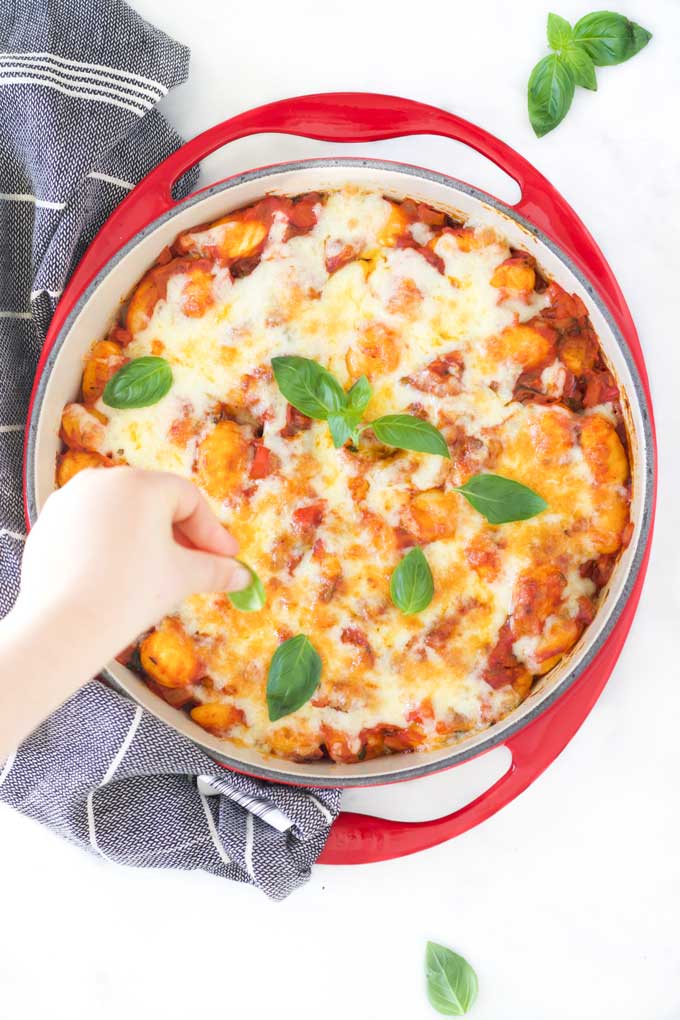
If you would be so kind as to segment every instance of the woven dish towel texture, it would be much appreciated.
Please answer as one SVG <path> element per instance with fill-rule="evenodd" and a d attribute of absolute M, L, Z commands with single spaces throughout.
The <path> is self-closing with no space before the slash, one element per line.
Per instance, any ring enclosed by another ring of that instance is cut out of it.
<path fill-rule="evenodd" d="M 156 109 L 157 101 L 188 76 L 189 51 L 144 21 L 123 0 L 2 0 L 0 16 L 0 616 L 9 611 L 16 597 L 24 535 L 21 477 L 23 436 L 30 390 L 41 346 L 54 309 L 71 271 L 104 221 L 133 185 L 182 142 Z M 339 790 L 312 791 L 263 782 L 219 769 L 199 748 L 117 693 L 94 679 L 40 726 L 0 768 L 0 799 L 80 846 L 122 865 L 202 870 L 259 887 L 272 898 L 281 899 L 307 880 L 339 809 Z M 179 197 L 193 190 L 196 170 L 179 182 Z"/>

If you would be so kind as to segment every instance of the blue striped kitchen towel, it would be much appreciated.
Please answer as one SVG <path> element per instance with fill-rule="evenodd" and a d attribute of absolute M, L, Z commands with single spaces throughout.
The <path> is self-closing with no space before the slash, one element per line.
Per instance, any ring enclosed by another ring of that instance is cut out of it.
<path fill-rule="evenodd" d="M 0 19 L 0 616 L 9 611 L 17 594 L 24 533 L 21 491 L 22 444 L 29 396 L 36 364 L 49 322 L 69 275 L 93 236 L 128 190 L 182 142 L 155 107 L 168 90 L 187 79 L 189 51 L 141 19 L 123 0 L 1 0 Z M 281 899 L 307 880 L 339 808 L 339 791 L 312 791 L 266 783 L 219 769 L 196 746 L 112 690 L 94 679 L 38 728 L 0 768 L 0 799 L 75 843 L 119 864 L 201 870 L 258 886 L 272 898 Z M 187 195 L 197 180 L 193 171 L 180 182 L 180 195 Z"/>

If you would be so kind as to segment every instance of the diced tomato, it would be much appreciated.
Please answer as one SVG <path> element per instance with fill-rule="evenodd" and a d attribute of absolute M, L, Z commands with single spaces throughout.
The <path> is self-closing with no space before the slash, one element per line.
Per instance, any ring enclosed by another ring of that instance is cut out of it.
<path fill-rule="evenodd" d="M 610 372 L 606 370 L 602 371 L 595 371 L 587 374 L 587 384 L 583 402 L 583 407 L 592 407 L 604 403 L 617 401 L 619 397 L 619 390 Z"/>
<path fill-rule="evenodd" d="M 170 262 L 173 257 L 173 253 L 170 247 L 166 245 L 162 250 L 157 257 L 155 261 L 155 265 L 161 266 L 165 265 Z"/>
<path fill-rule="evenodd" d="M 303 414 L 289 403 L 286 410 L 286 423 L 284 427 L 280 432 L 280 435 L 286 438 L 292 438 L 300 432 L 307 430 L 312 426 L 312 419 Z"/>
<path fill-rule="evenodd" d="M 129 330 L 117 325 L 110 330 L 108 335 L 108 339 L 125 346 L 131 342 L 132 336 Z"/>
<path fill-rule="evenodd" d="M 295 530 L 299 532 L 308 532 L 318 527 L 322 522 L 326 506 L 326 500 L 319 500 L 319 501 L 300 507 L 293 512 L 293 525 Z"/>
<path fill-rule="evenodd" d="M 511 630 L 510 621 L 506 620 L 500 631 L 496 644 L 489 654 L 487 666 L 482 678 L 495 690 L 505 686 L 511 685 L 522 677 L 526 672 L 525 667 L 521 665 L 514 655 L 512 648 L 515 638 Z"/>
<path fill-rule="evenodd" d="M 402 381 L 411 385 L 422 392 L 430 393 L 438 396 L 455 395 L 460 392 L 462 375 L 465 365 L 462 353 L 458 351 L 453 351 L 434 359 L 431 363 L 411 376 L 405 377 Z"/>
<path fill-rule="evenodd" d="M 345 265 L 354 260 L 357 256 L 357 251 L 351 244 L 346 244 L 336 250 L 335 247 L 331 248 L 331 254 L 326 254 L 325 259 L 325 265 L 328 273 L 332 274 Z"/>
<path fill-rule="evenodd" d="M 255 448 L 254 455 L 250 468 L 249 477 L 253 479 L 261 479 L 270 475 L 276 468 L 276 457 L 270 450 L 261 443 L 254 443 Z"/>
<path fill-rule="evenodd" d="M 316 225 L 317 219 L 315 208 L 321 201 L 321 196 L 317 193 L 308 193 L 300 198 L 294 199 L 288 214 L 289 218 L 289 225 L 287 237 L 295 236 L 309 232 Z"/>
<path fill-rule="evenodd" d="M 374 653 L 367 636 L 364 631 L 357 627 L 345 627 L 341 634 L 341 641 L 342 643 L 351 645 L 361 650 L 361 656 L 364 665 L 368 667 L 372 666 L 374 661 Z"/>
<path fill-rule="evenodd" d="M 580 298 L 575 295 L 569 294 L 558 284 L 553 281 L 548 287 L 547 293 L 550 303 L 541 313 L 543 317 L 559 330 L 565 330 L 577 320 L 583 320 L 587 318 L 588 314 L 587 310 Z"/>
<path fill-rule="evenodd" d="M 434 710 L 430 699 L 426 698 L 415 708 L 409 711 L 406 717 L 409 722 L 423 723 L 426 720 L 434 720 Z"/>
<path fill-rule="evenodd" d="M 616 561 L 616 554 L 604 554 L 596 559 L 590 560 L 581 565 L 579 572 L 582 577 L 586 577 L 592 580 L 598 590 L 602 588 L 609 580 L 613 571 Z"/>
<path fill-rule="evenodd" d="M 580 596 L 578 599 L 578 612 L 575 620 L 584 627 L 588 627 L 596 615 L 596 608 L 592 601 L 586 596 Z"/>
<path fill-rule="evenodd" d="M 433 251 L 434 250 L 426 245 L 417 244 L 410 233 L 401 236 L 396 240 L 396 248 L 409 248 L 415 250 L 431 265 L 443 276 L 445 272 L 445 264 L 443 259 Z"/>

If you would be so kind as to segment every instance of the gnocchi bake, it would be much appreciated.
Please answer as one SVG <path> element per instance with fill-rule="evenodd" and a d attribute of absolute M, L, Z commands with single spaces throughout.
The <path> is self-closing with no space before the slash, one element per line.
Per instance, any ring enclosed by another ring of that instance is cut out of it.
<path fill-rule="evenodd" d="M 569 653 L 595 616 L 601 594 L 631 533 L 629 448 L 618 387 L 582 302 L 549 278 L 532 256 L 481 224 L 466 223 L 423 203 L 350 187 L 291 198 L 272 196 L 179 235 L 142 277 L 104 338 L 95 339 L 84 361 L 80 397 L 63 409 L 56 481 L 60 487 L 82 470 L 123 464 L 175 472 L 198 485 L 224 526 L 237 537 L 254 589 L 240 600 L 222 593 L 195 593 L 120 656 L 154 692 L 217 737 L 298 762 L 326 758 L 345 764 L 393 753 L 437 748 L 493 725 L 529 695 L 533 684 Z"/>

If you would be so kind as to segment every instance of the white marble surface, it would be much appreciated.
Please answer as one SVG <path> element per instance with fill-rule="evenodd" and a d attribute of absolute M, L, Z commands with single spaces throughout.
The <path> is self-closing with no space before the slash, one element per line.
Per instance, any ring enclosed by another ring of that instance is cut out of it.
<path fill-rule="evenodd" d="M 488 823 L 454 842 L 395 862 L 351 869 L 318 867 L 307 887 L 277 907 L 256 892 L 196 874 L 129 872 L 85 856 L 7 809 L 0 810 L 0 871 L 4 876 L 0 921 L 0 1019 L 142 1018 L 233 1017 L 245 1020 L 323 1016 L 324 1020 L 434 1017 L 423 992 L 422 957 L 426 938 L 443 941 L 467 956 L 479 972 L 480 997 L 472 1015 L 478 1020 L 674 1020 L 680 1017 L 680 949 L 676 919 L 680 906 L 680 670 L 680 585 L 676 527 L 680 480 L 674 446 L 680 427 L 678 314 L 680 145 L 676 127 L 680 80 L 680 8 L 675 0 L 615 3 L 655 33 L 649 48 L 627 65 L 602 71 L 598 95 L 579 93 L 566 123 L 539 142 L 527 123 L 523 92 L 530 68 L 543 53 L 547 2 L 423 0 L 406 15 L 386 0 L 227 4 L 212 0 L 135 0 L 142 14 L 193 48 L 191 80 L 164 103 L 166 114 L 187 137 L 243 109 L 277 98 L 306 92 L 357 89 L 397 93 L 447 107 L 495 132 L 535 163 L 571 201 L 595 235 L 614 267 L 637 321 L 650 372 L 661 441 L 661 495 L 657 531 L 648 580 L 628 644 L 598 706 L 564 754 L 530 790 Z M 441 169 L 507 196 L 501 175 L 451 142 L 420 138 L 361 148 Z M 240 143 L 207 162 L 204 179 L 299 154 L 316 155 L 338 147 L 269 136 Z M 409 813 L 442 810 L 459 795 L 461 778 L 451 773 L 409 793 Z M 555 9 L 573 21 L 588 10 L 577 0 L 560 0 Z"/>

